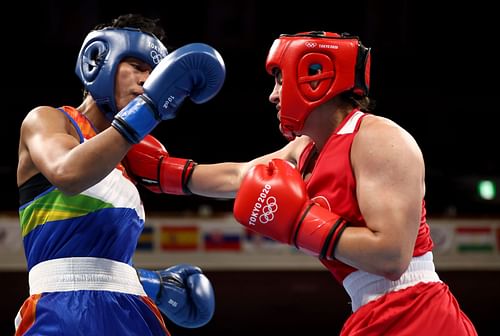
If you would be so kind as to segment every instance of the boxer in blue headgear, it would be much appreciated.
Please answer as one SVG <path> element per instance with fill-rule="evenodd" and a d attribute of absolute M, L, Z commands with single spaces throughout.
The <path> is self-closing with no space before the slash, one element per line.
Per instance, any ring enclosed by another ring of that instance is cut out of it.
<path fill-rule="evenodd" d="M 86 38 L 78 56 L 76 71 L 85 88 L 84 100 L 77 108 L 69 106 L 58 107 L 40 106 L 30 111 L 22 123 L 17 174 L 20 202 L 19 215 L 29 275 L 30 294 L 16 316 L 16 335 L 169 335 L 161 313 L 180 326 L 194 329 L 209 322 L 214 312 L 214 293 L 210 282 L 198 267 L 186 264 L 175 265 L 164 270 L 154 271 L 132 268 L 132 257 L 144 224 L 144 208 L 134 181 L 120 162 L 134 143 L 141 141 L 162 120 L 174 118 L 178 107 L 186 96 L 196 103 L 203 103 L 217 94 L 224 80 L 225 68 L 221 56 L 210 46 L 198 43 L 188 45 L 168 54 L 162 42 L 164 33 L 155 20 L 136 15 L 123 15 L 108 25 L 97 26 Z"/>
<path fill-rule="evenodd" d="M 159 39 L 153 34 L 145 32 L 135 28 L 110 28 L 95 30 L 88 34 L 81 48 L 77 61 L 75 72 L 82 82 L 86 90 L 90 93 L 105 116 L 111 121 L 118 111 L 116 106 L 114 97 L 115 87 L 114 81 L 119 63 L 129 56 L 140 60 L 148 64 L 153 69 L 168 53 L 167 49 Z"/>

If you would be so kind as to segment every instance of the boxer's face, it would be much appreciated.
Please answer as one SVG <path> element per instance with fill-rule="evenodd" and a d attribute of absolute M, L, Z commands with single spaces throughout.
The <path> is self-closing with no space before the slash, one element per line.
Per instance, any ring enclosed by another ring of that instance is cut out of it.
<path fill-rule="evenodd" d="M 273 104 L 275 104 L 278 111 L 277 116 L 279 120 L 280 118 L 280 111 L 281 107 L 280 103 L 281 99 L 282 77 L 282 73 L 277 67 L 273 72 L 275 79 L 275 84 L 273 90 L 270 95 L 269 97 L 269 101 Z"/>
<path fill-rule="evenodd" d="M 142 86 L 151 73 L 152 69 L 149 64 L 134 58 L 126 58 L 118 65 L 115 83 L 115 100 L 118 112 L 123 108 L 133 99 L 144 92 Z"/>

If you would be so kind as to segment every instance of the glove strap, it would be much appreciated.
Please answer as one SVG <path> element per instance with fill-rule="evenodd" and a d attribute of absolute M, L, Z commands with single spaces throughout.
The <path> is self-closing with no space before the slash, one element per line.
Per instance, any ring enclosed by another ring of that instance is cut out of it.
<path fill-rule="evenodd" d="M 318 258 L 322 259 L 335 260 L 334 252 L 340 238 L 340 237 L 347 226 L 348 222 L 342 218 L 338 218 L 334 225 L 332 227 L 329 233 Z"/>
<path fill-rule="evenodd" d="M 301 217 L 295 229 L 291 244 L 295 245 L 299 249 L 307 252 L 321 259 L 331 260 L 335 260 L 334 253 L 339 240 L 344 230 L 349 224 L 345 219 L 318 205 L 313 202 L 306 205 Z"/>
<path fill-rule="evenodd" d="M 156 108 L 149 98 L 143 95 L 140 95 L 133 100 L 118 113 L 112 122 L 112 126 L 131 144 L 137 144 L 158 125 L 161 119 L 158 118 Z"/>

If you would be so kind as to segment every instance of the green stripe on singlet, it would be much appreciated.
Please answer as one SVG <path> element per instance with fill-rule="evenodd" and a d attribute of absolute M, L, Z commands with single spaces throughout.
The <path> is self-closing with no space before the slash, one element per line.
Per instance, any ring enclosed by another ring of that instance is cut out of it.
<path fill-rule="evenodd" d="M 79 217 L 101 209 L 114 207 L 111 204 L 95 198 L 81 194 L 73 196 L 65 195 L 56 189 L 35 200 L 28 206 L 19 212 L 22 237 L 26 236 L 31 231 L 38 226 L 49 222 Z"/>

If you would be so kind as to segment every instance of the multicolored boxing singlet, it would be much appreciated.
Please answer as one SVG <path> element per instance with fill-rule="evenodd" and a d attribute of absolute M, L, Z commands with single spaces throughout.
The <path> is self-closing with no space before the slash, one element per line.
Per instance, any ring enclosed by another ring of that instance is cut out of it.
<path fill-rule="evenodd" d="M 30 281 L 30 297 L 25 301 L 16 318 L 16 335 L 169 335 L 161 315 L 154 303 L 146 295 L 131 263 L 138 239 L 144 225 L 144 210 L 137 188 L 126 176 L 122 167 L 118 166 L 100 182 L 77 195 L 71 196 L 64 194 L 55 187 L 41 174 L 33 176 L 19 188 L 21 206 L 19 212 L 22 234 Z M 65 113 L 76 129 L 81 143 L 96 135 L 91 123 L 73 107 L 65 106 L 59 109 Z"/>
<path fill-rule="evenodd" d="M 461 310 L 456 300 L 447 287 L 439 278 L 435 270 L 432 253 L 433 244 L 426 218 L 425 202 L 422 201 L 421 221 L 414 249 L 413 258 L 406 272 L 396 281 L 391 281 L 383 277 L 356 269 L 337 260 L 333 261 L 320 260 L 345 288 L 351 299 L 353 313 L 347 321 L 341 333 L 342 336 L 437 335 L 477 335 L 473 325 Z M 356 181 L 351 164 L 351 146 L 366 114 L 354 108 L 337 128 L 327 141 L 321 152 L 316 151 L 313 142 L 306 147 L 299 161 L 299 170 L 304 174 L 309 197 L 323 207 L 327 208 L 346 219 L 354 226 L 367 226 L 358 206 L 356 194 Z"/>

